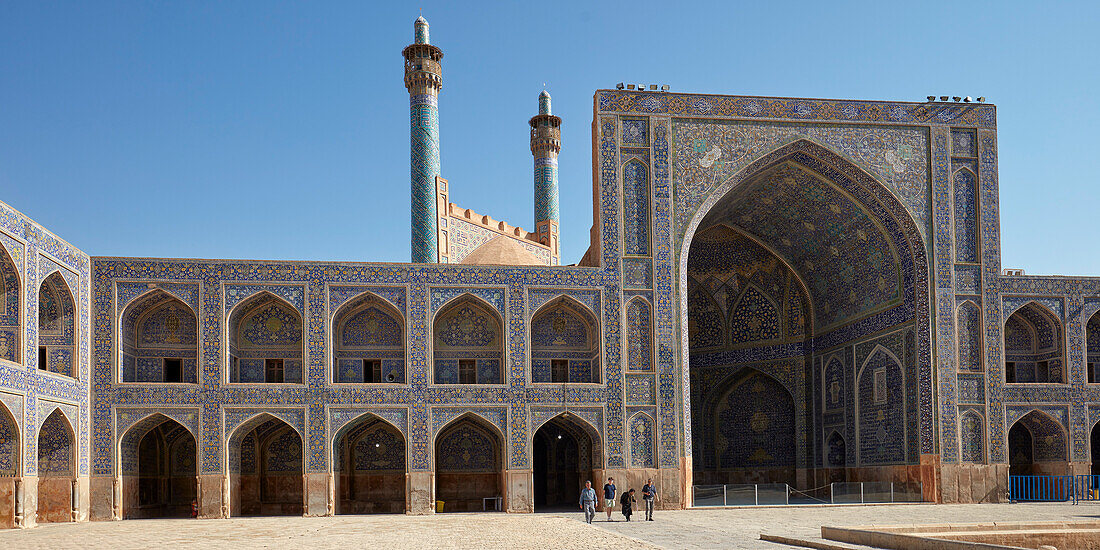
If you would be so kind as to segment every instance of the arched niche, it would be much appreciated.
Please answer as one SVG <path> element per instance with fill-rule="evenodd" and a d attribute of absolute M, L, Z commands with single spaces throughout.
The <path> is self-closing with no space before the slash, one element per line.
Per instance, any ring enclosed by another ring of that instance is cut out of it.
<path fill-rule="evenodd" d="M 183 518 L 190 517 L 192 502 L 198 498 L 196 477 L 198 456 L 195 437 L 186 427 L 160 413 L 132 425 L 120 440 L 120 469 L 122 476 L 122 503 L 123 517 L 128 519 L 141 518 Z"/>
<path fill-rule="evenodd" d="M 587 307 L 568 297 L 562 296 L 547 303 L 538 309 L 532 317 L 530 334 L 532 381 L 538 383 L 598 383 L 601 379 L 599 335 L 599 326 L 595 317 Z"/>
<path fill-rule="evenodd" d="M 1100 383 L 1100 371 L 1097 367 L 1100 362 L 1100 310 L 1090 316 L 1086 324 L 1086 336 L 1085 340 L 1086 362 L 1086 383 Z"/>
<path fill-rule="evenodd" d="M 1062 424 L 1046 413 L 1038 410 L 1033 410 L 1019 419 L 1010 427 L 1008 441 L 1010 471 L 1011 475 L 1054 474 L 1060 475 L 1069 473 L 1067 460 L 1068 450 L 1066 432 Z"/>
<path fill-rule="evenodd" d="M 597 477 L 602 467 L 602 458 L 600 453 L 599 434 L 590 424 L 567 413 L 561 413 L 537 428 L 532 439 L 534 505 L 536 510 L 556 508 L 575 505 L 579 494 L 586 481 L 591 481 L 595 487 L 598 483 Z"/>
<path fill-rule="evenodd" d="M 906 412 L 906 402 L 904 373 L 900 360 L 886 348 L 877 346 L 863 363 L 856 379 L 856 399 L 859 451 L 859 465 L 864 466 L 902 464 L 906 461 L 907 433 L 905 424 Z"/>
<path fill-rule="evenodd" d="M 443 512 L 482 511 L 485 498 L 504 498 L 503 469 L 503 436 L 496 427 L 489 424 L 476 415 L 466 414 L 452 421 L 437 434 L 434 447 L 436 490 L 436 499 L 444 502 Z"/>
<path fill-rule="evenodd" d="M 304 511 L 303 474 L 304 470 L 304 450 L 302 437 L 292 426 L 281 419 L 265 413 L 252 418 L 236 428 L 228 440 L 230 473 L 230 508 L 232 516 L 266 516 L 301 515 Z"/>
<path fill-rule="evenodd" d="M 1066 383 L 1063 328 L 1058 316 L 1039 303 L 1032 301 L 1019 308 L 1009 316 L 1004 325 L 1005 359 L 1005 383 Z"/>
<path fill-rule="evenodd" d="M 37 458 L 38 487 L 37 492 L 38 503 L 37 510 L 37 522 L 42 523 L 67 522 L 74 521 L 73 506 L 73 495 L 77 464 L 75 432 L 68 418 L 59 408 L 54 410 L 41 425 L 37 438 L 38 449 Z"/>
<path fill-rule="evenodd" d="M 627 370 L 637 372 L 650 372 L 654 370 L 653 322 L 652 308 L 648 300 L 639 296 L 631 299 L 628 303 L 626 309 Z"/>
<path fill-rule="evenodd" d="M 388 422 L 372 414 L 364 414 L 341 429 L 333 439 L 333 462 L 336 479 L 336 514 L 402 513 L 406 512 L 406 490 L 407 452 L 405 438 L 399 430 Z"/>
<path fill-rule="evenodd" d="M 958 306 L 956 313 L 957 366 L 960 372 L 983 372 L 982 333 L 984 329 L 981 320 L 981 313 L 976 303 L 968 299 Z"/>
<path fill-rule="evenodd" d="M 39 369 L 75 378 L 76 309 L 72 293 L 64 278 L 56 271 L 44 279 L 39 289 L 38 316 L 39 325 L 38 334 L 38 355 L 37 364 Z"/>
<path fill-rule="evenodd" d="M 632 159 L 623 165 L 623 255 L 637 255 L 644 256 L 650 254 L 650 200 L 648 170 L 645 165 L 639 159 Z"/>
<path fill-rule="evenodd" d="M 398 310 L 384 300 L 367 291 L 340 307 L 334 316 L 333 329 L 333 381 L 339 383 L 406 383 L 405 357 L 405 329 L 403 317 Z"/>
<path fill-rule="evenodd" d="M 438 311 L 432 324 L 432 349 L 434 384 L 504 384 L 505 377 L 503 320 L 494 308 L 479 298 L 466 294 L 451 301 Z"/>
<path fill-rule="evenodd" d="M 709 440 L 713 441 L 714 466 L 699 474 L 704 477 L 698 483 L 742 483 L 786 481 L 796 466 L 796 407 L 790 391 L 774 378 L 754 368 L 745 367 L 712 394 L 717 397 L 706 410 L 711 415 Z"/>
<path fill-rule="evenodd" d="M 195 312 L 178 297 L 157 288 L 145 294 L 130 303 L 122 314 L 120 323 L 122 382 L 197 383 L 198 357 L 198 324 Z"/>
<path fill-rule="evenodd" d="M 303 383 L 303 321 L 298 311 L 286 301 L 268 292 L 262 292 L 243 301 L 234 308 L 229 317 L 228 340 L 229 382 L 234 383 Z"/>
<path fill-rule="evenodd" d="M 5 360 L 17 363 L 21 361 L 21 346 L 23 330 L 21 320 L 22 287 L 20 281 L 20 271 L 4 246 L 0 243 L 0 360 Z"/>

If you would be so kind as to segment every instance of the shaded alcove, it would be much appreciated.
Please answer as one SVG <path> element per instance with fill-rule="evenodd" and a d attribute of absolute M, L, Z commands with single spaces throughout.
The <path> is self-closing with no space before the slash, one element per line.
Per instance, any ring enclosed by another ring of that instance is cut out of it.
<path fill-rule="evenodd" d="M 122 366 L 122 382 L 135 382 L 197 383 L 197 355 L 198 328 L 197 317 L 190 307 L 178 298 L 158 288 L 129 303 L 121 318 Z"/>
<path fill-rule="evenodd" d="M 1062 324 L 1058 317 L 1045 306 L 1032 301 L 1019 308 L 1009 316 L 1004 325 L 1005 359 L 1005 383 L 1064 383 L 1067 379 L 1065 374 Z"/>
<path fill-rule="evenodd" d="M 21 345 L 22 336 L 21 313 L 21 286 L 18 268 L 1 242 L 0 244 L 0 359 L 19 363 L 22 354 Z"/>
<path fill-rule="evenodd" d="M 21 474 L 20 461 L 21 454 L 20 443 L 20 431 L 14 417 L 3 403 L 0 403 L 0 494 L 15 495 L 15 480 Z M 14 498 L 2 498 L 0 502 L 0 528 L 10 528 L 15 527 L 15 507 Z"/>
<path fill-rule="evenodd" d="M 160 414 L 155 414 L 135 424 L 122 437 L 120 445 L 122 480 L 123 516 L 128 519 L 145 518 L 190 518 L 192 502 L 197 499 L 197 461 L 196 442 L 193 434 L 181 424 Z"/>
<path fill-rule="evenodd" d="M 1090 437 L 1091 463 L 1091 475 L 1100 475 L 1100 423 L 1093 426 Z"/>
<path fill-rule="evenodd" d="M 485 498 L 503 498 L 502 445 L 503 438 L 498 429 L 476 415 L 468 414 L 453 421 L 442 429 L 436 437 L 435 444 L 436 499 L 445 502 L 443 512 L 481 511 L 485 505 Z"/>
<path fill-rule="evenodd" d="M 369 292 L 365 292 L 341 306 L 334 316 L 333 331 L 333 381 L 340 383 L 405 383 L 405 330 L 403 317 L 397 309 L 387 302 Z"/>
<path fill-rule="evenodd" d="M 532 443 L 534 507 L 536 511 L 560 508 L 576 509 L 579 494 L 586 481 L 592 481 L 594 487 L 599 487 L 598 470 L 602 468 L 597 433 L 590 426 L 568 415 L 560 415 L 544 423 L 535 433 Z"/>
<path fill-rule="evenodd" d="M 229 440 L 231 507 L 231 516 L 257 516 L 300 515 L 304 513 L 303 472 L 304 456 L 302 438 L 295 428 L 280 419 L 265 413 L 251 419 L 235 429 Z"/>
<path fill-rule="evenodd" d="M 37 458 L 38 476 L 37 499 L 38 497 L 37 518 L 38 523 L 70 522 L 74 520 L 73 511 L 73 493 L 75 489 L 76 451 L 74 430 L 68 418 L 59 409 L 55 409 L 47 418 L 40 427 L 37 440 L 38 448 Z"/>
<path fill-rule="evenodd" d="M 1061 475 L 1070 473 L 1067 458 L 1067 440 L 1065 430 L 1059 422 L 1044 412 L 1033 410 L 1012 424 L 1008 435 L 1010 475 L 1029 475 L 1050 474 Z"/>
<path fill-rule="evenodd" d="M 599 383 L 600 377 L 599 328 L 595 317 L 587 307 L 568 297 L 563 296 L 552 300 L 540 307 L 532 317 L 530 342 L 531 350 L 531 378 L 533 382 L 570 383 Z"/>
<path fill-rule="evenodd" d="M 504 334 L 502 317 L 494 308 L 482 300 L 468 294 L 453 300 L 438 311 L 432 324 L 432 339 L 433 381 L 437 384 L 504 384 L 503 355 Z"/>
<path fill-rule="evenodd" d="M 39 304 L 38 355 L 37 364 L 39 369 L 75 378 L 75 348 L 76 334 L 75 317 L 76 313 L 72 291 L 59 272 L 55 271 L 42 282 L 39 291 Z"/>
<path fill-rule="evenodd" d="M 235 383 L 303 383 L 303 322 L 300 313 L 286 301 L 268 292 L 261 292 L 234 307 L 228 319 L 229 363 L 229 382 Z"/>
<path fill-rule="evenodd" d="M 391 424 L 374 415 L 366 414 L 345 426 L 335 437 L 333 445 L 337 497 L 336 514 L 404 513 L 406 509 L 406 458 L 407 454 L 404 436 Z"/>

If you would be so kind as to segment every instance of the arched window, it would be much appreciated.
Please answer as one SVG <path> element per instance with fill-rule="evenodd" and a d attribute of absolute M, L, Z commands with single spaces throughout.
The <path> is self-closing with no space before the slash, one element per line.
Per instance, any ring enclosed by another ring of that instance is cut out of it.
<path fill-rule="evenodd" d="M 303 325 L 301 316 L 294 307 L 274 295 L 264 292 L 252 297 L 235 307 L 229 319 L 229 377 L 231 383 L 303 383 Z"/>
<path fill-rule="evenodd" d="M 574 383 L 591 383 L 600 381 L 598 327 L 595 318 L 588 309 L 570 298 L 561 297 L 545 304 L 533 316 L 531 324 L 531 357 L 533 382 Z"/>
<path fill-rule="evenodd" d="M 444 306 L 436 315 L 433 325 L 433 344 L 434 382 L 438 384 L 504 384 L 503 350 L 504 334 L 502 320 L 493 308 L 484 302 L 470 295 L 465 295 Z"/>
<path fill-rule="evenodd" d="M 76 335 L 74 298 L 66 282 L 59 272 L 55 271 L 44 280 L 39 290 L 38 368 L 66 376 L 75 377 L 75 345 Z"/>
<path fill-rule="evenodd" d="M 405 383 L 405 351 L 403 318 L 399 312 L 386 302 L 370 293 L 364 293 L 341 307 L 334 317 L 333 344 L 333 382 L 344 383 Z"/>
<path fill-rule="evenodd" d="M 189 306 L 171 294 L 159 289 L 148 293 L 132 302 L 123 313 L 121 322 L 122 362 L 122 382 L 146 382 L 197 383 L 197 357 L 198 325 L 196 316 Z"/>

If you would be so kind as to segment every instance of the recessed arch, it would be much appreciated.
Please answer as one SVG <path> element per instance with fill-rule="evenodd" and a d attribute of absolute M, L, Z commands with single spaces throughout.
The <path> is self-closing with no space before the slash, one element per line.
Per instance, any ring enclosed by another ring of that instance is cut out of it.
<path fill-rule="evenodd" d="M 75 300 L 67 282 L 58 270 L 54 270 L 51 274 L 44 278 L 39 288 L 38 317 L 38 358 L 36 362 L 38 369 L 76 378 L 76 345 L 77 333 Z"/>
<path fill-rule="evenodd" d="M 191 503 L 197 499 L 198 447 L 195 435 L 191 428 L 161 413 L 152 413 L 128 428 L 119 439 L 119 465 L 122 482 L 122 514 L 124 518 L 190 517 Z"/>
<path fill-rule="evenodd" d="M 633 468 L 657 468 L 656 445 L 656 422 L 653 416 L 645 411 L 638 411 L 631 415 L 627 421 L 630 463 Z"/>
<path fill-rule="evenodd" d="M 1067 383 L 1065 363 L 1064 328 L 1058 315 L 1039 302 L 1031 300 L 1014 310 L 1006 319 L 1003 326 L 1005 381 L 1009 383 Z"/>
<path fill-rule="evenodd" d="M 286 300 L 268 291 L 260 291 L 234 306 L 227 317 L 227 373 L 229 383 L 283 383 L 302 384 L 304 379 L 304 361 L 305 324 L 300 311 Z"/>
<path fill-rule="evenodd" d="M 796 466 L 796 406 L 793 395 L 785 385 L 773 376 L 755 367 L 743 367 L 718 385 L 703 411 L 710 418 L 705 427 L 714 455 L 713 466 L 700 473 L 702 483 L 735 483 L 749 480 L 772 481 L 786 480 Z"/>
<path fill-rule="evenodd" d="M 120 316 L 119 327 L 120 380 L 124 382 L 198 383 L 198 319 L 192 307 L 176 295 L 161 289 L 153 289 L 129 302 Z"/>
<path fill-rule="evenodd" d="M 600 341 L 600 330 L 597 318 L 587 306 L 567 295 L 560 295 L 542 305 L 531 316 L 529 340 L 530 350 L 531 382 L 572 383 L 597 383 L 601 380 Z"/>
<path fill-rule="evenodd" d="M 247 515 L 300 515 L 304 513 L 304 502 L 303 477 L 305 469 L 305 456 L 304 439 L 297 427 L 269 413 L 264 412 L 254 415 L 234 429 L 227 442 L 229 461 L 230 493 L 230 512 L 232 516 Z"/>
<path fill-rule="evenodd" d="M 913 216 L 891 190 L 843 155 L 808 139 L 798 139 L 759 157 L 718 185 L 700 181 L 685 183 L 709 189 L 696 210 L 677 228 L 684 238 L 676 245 L 679 288 L 688 290 L 692 277 L 687 264 L 700 235 L 717 224 L 731 221 L 785 256 L 785 238 L 796 244 L 801 235 L 824 235 L 830 223 L 851 217 L 840 216 L 834 221 L 829 207 L 836 203 L 844 213 L 844 205 L 829 201 L 804 216 L 800 214 L 792 218 L 798 223 L 809 222 L 794 234 L 788 231 L 765 231 L 769 217 L 741 219 L 738 202 L 768 199 L 790 211 L 797 210 L 776 193 L 766 197 L 753 195 L 761 178 L 775 173 L 776 168 L 790 164 L 837 190 L 836 197 L 856 204 L 868 219 L 868 228 L 882 235 L 881 254 L 854 248 L 859 253 L 856 261 L 818 261 L 792 253 L 786 262 L 798 272 L 833 265 L 838 269 L 866 264 L 875 257 L 896 260 L 897 294 L 891 294 L 892 274 L 885 278 L 883 299 L 864 303 L 866 297 L 876 295 L 844 284 L 822 286 L 805 277 L 815 321 L 802 350 L 808 355 L 849 346 L 879 332 L 883 326 L 926 326 L 929 322 L 929 268 L 923 236 Z M 705 431 L 706 418 L 694 423 L 693 416 L 710 414 L 690 401 L 704 398 L 716 379 L 704 369 L 743 357 L 732 353 L 712 358 L 697 353 L 690 334 L 698 319 L 690 301 L 696 296 L 690 292 L 680 292 L 682 362 L 692 367 L 684 369 L 683 396 L 688 401 L 682 408 L 684 425 L 692 425 L 693 446 L 706 445 L 697 435 Z M 903 388 L 908 403 L 920 403 L 913 413 L 906 412 L 905 424 L 913 423 L 913 433 L 933 432 L 934 416 L 929 342 L 910 333 L 903 336 L 902 342 L 913 350 L 905 353 L 905 379 L 915 382 Z M 854 228 L 839 239 L 815 238 L 811 242 L 835 244 L 842 257 L 846 246 L 855 246 L 861 237 Z M 906 457 L 910 461 L 920 453 L 934 453 L 933 441 L 921 439 L 914 442 Z M 857 305 L 859 313 L 849 315 L 825 298 L 829 295 Z M 839 280 L 863 281 L 878 287 L 878 276 L 843 275 Z M 703 461 L 699 457 L 693 460 L 695 482 L 704 484 Z M 824 441 L 825 434 L 804 434 L 809 441 Z M 831 247 L 818 247 L 816 253 L 832 255 Z M 805 381 L 811 392 L 821 391 L 812 380 Z M 772 186 L 758 189 L 784 189 L 781 178 Z M 802 425 L 809 429 L 818 424 L 807 418 Z M 685 454 L 700 457 L 698 449 L 688 449 Z M 802 187 L 814 192 L 821 187 Z M 708 281 L 696 278 L 695 285 Z M 774 217 L 784 213 L 772 210 Z"/>
<path fill-rule="evenodd" d="M 847 464 L 847 445 L 845 437 L 836 429 L 831 429 L 825 440 L 825 466 L 831 468 L 844 468 Z"/>
<path fill-rule="evenodd" d="M 364 291 L 340 306 L 332 316 L 331 349 L 333 383 L 406 383 L 406 328 L 404 316 L 388 301 L 369 291 Z"/>
<path fill-rule="evenodd" d="M 23 470 L 21 466 L 22 448 L 22 432 L 15 416 L 1 400 L 0 402 L 0 477 L 16 477 L 22 474 Z"/>
<path fill-rule="evenodd" d="M 77 470 L 77 446 L 74 427 L 61 408 L 56 408 L 46 417 L 38 431 L 37 442 L 38 505 L 37 509 L 38 523 L 70 522 L 75 520 L 72 497 Z"/>
<path fill-rule="evenodd" d="M 1063 474 L 1068 472 L 1068 439 L 1066 430 L 1062 423 L 1043 410 L 1033 409 L 1014 422 L 1009 428 L 1008 444 L 1010 471 L 1012 475 L 1043 474 Z"/>
<path fill-rule="evenodd" d="M 472 294 L 466 293 L 449 301 L 437 310 L 431 325 L 432 336 L 431 347 L 433 370 L 433 383 L 438 384 L 504 384 L 506 365 L 504 352 L 505 336 L 503 317 L 491 304 Z"/>
<path fill-rule="evenodd" d="M 499 428 L 476 414 L 466 413 L 452 420 L 439 430 L 433 441 L 437 499 L 445 502 L 443 510 L 447 512 L 458 511 L 481 511 L 485 498 L 504 498 L 503 473 L 503 446 L 505 439 Z"/>
<path fill-rule="evenodd" d="M 1088 317 L 1085 324 L 1085 343 L 1086 365 L 1086 383 L 1100 383 L 1100 368 L 1096 368 L 1100 361 L 1100 309 Z"/>
<path fill-rule="evenodd" d="M 858 462 L 860 466 L 884 465 L 905 463 L 908 435 L 905 422 L 906 398 L 903 364 L 896 354 L 882 345 L 875 345 L 858 370 L 855 380 L 856 431 L 858 444 Z"/>
<path fill-rule="evenodd" d="M 5 360 L 17 363 L 21 362 L 23 333 L 23 290 L 20 271 L 1 239 L 0 242 L 0 360 Z"/>
<path fill-rule="evenodd" d="M 985 423 L 981 414 L 973 409 L 968 409 L 961 415 L 959 423 L 959 445 L 961 461 L 969 463 L 983 463 L 985 459 Z"/>
<path fill-rule="evenodd" d="M 580 490 L 586 481 L 599 482 L 596 478 L 603 465 L 603 459 L 598 430 L 585 419 L 564 411 L 547 420 L 535 428 L 530 441 L 532 456 L 534 504 L 535 509 L 562 507 L 575 504 Z"/>
<path fill-rule="evenodd" d="M 334 435 L 332 443 L 333 471 L 336 478 L 336 514 L 401 513 L 406 511 L 407 442 L 403 433 L 391 422 L 373 413 L 364 413 L 345 425 Z"/>
<path fill-rule="evenodd" d="M 645 164 L 638 159 L 631 159 L 622 165 L 623 197 L 622 213 L 623 229 L 623 255 L 645 256 L 650 254 L 650 191 L 648 169 Z"/>

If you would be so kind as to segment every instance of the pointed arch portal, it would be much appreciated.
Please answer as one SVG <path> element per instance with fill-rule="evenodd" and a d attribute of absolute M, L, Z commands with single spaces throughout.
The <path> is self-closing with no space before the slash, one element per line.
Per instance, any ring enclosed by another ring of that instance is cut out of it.
<path fill-rule="evenodd" d="M 679 261 L 689 391 L 685 395 L 692 436 L 692 477 L 695 484 L 785 482 L 797 488 L 813 487 L 850 476 L 884 477 L 895 468 L 919 463 L 918 425 L 931 424 L 931 410 L 906 406 L 931 391 L 930 381 L 917 372 L 928 364 L 926 344 L 916 337 L 928 317 L 925 249 L 913 218 L 891 191 L 849 161 L 812 141 L 800 140 L 769 153 L 721 185 L 704 202 L 686 228 Z"/>

